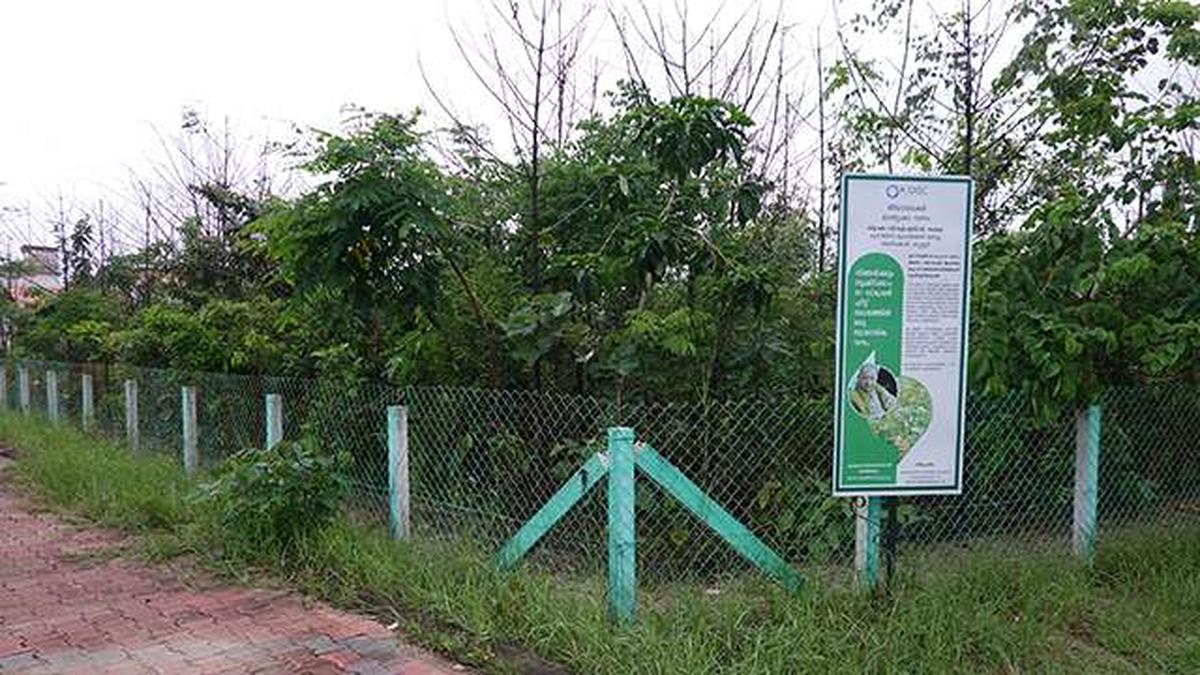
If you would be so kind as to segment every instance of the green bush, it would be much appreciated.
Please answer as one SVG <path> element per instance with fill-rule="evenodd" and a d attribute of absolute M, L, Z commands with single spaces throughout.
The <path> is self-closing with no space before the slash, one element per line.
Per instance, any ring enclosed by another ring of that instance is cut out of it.
<path fill-rule="evenodd" d="M 301 540 L 331 524 L 338 514 L 340 502 L 349 487 L 343 472 L 344 460 L 339 456 L 326 452 L 309 436 L 297 441 L 283 441 L 268 449 L 246 449 L 230 457 L 216 478 L 200 487 L 199 498 L 213 522 L 221 528 L 226 553 L 252 558 L 291 552 Z"/>

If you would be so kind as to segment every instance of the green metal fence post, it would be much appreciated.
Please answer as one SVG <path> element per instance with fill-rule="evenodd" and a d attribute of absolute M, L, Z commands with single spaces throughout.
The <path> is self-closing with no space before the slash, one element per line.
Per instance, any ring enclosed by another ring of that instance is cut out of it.
<path fill-rule="evenodd" d="M 409 538 L 411 525 L 408 447 L 408 423 L 407 408 L 403 406 L 388 406 L 387 411 L 388 482 L 389 488 L 389 521 L 391 536 L 396 539 L 405 540 Z"/>
<path fill-rule="evenodd" d="M 81 375 L 81 423 L 84 430 L 86 431 L 92 428 L 94 420 L 93 381 L 91 374 L 85 373 Z"/>
<path fill-rule="evenodd" d="M 283 418 L 282 397 L 278 394 L 267 394 L 265 399 L 266 411 L 266 437 L 265 446 L 268 450 L 279 443 L 283 437 Z"/>
<path fill-rule="evenodd" d="M 46 382 L 47 416 L 51 422 L 58 422 L 60 417 L 59 400 L 59 393 L 57 371 L 51 370 L 47 370 L 45 374 Z"/>
<path fill-rule="evenodd" d="M 182 447 L 183 461 L 185 473 L 188 477 L 194 477 L 198 469 L 197 404 L 197 395 L 196 388 L 191 386 L 183 386 L 181 390 Z"/>
<path fill-rule="evenodd" d="M 882 514 L 882 497 L 865 497 L 855 507 L 855 532 L 856 536 L 855 559 L 855 568 L 859 583 L 863 588 L 876 589 L 879 579 L 879 545 L 880 525 Z"/>
<path fill-rule="evenodd" d="M 1090 562 L 1092 558 L 1097 528 L 1098 479 L 1101 439 L 1101 425 L 1102 411 L 1099 405 L 1093 404 L 1076 414 L 1076 445 L 1074 498 L 1072 540 L 1073 550 L 1076 555 Z"/>
<path fill-rule="evenodd" d="M 631 623 L 636 613 L 636 551 L 634 438 L 634 430 L 626 427 L 608 428 L 607 443 L 610 464 L 607 495 L 608 564 L 608 608 L 611 619 L 620 624 Z"/>

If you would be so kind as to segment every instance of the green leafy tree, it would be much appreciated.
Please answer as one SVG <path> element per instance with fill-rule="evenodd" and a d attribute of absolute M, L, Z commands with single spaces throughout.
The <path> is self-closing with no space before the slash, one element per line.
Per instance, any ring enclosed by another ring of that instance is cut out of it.
<path fill-rule="evenodd" d="M 365 356 L 372 372 L 379 373 L 385 369 L 386 340 L 390 326 L 411 325 L 419 308 L 428 316 L 437 316 L 437 288 L 443 269 L 449 269 L 470 300 L 471 312 L 486 333 L 493 327 L 458 259 L 459 237 L 450 220 L 446 180 L 438 165 L 426 156 L 416 117 L 365 113 L 354 122 L 359 126 L 346 135 L 314 132 L 315 146 L 301 167 L 324 180 L 311 191 L 292 203 L 279 204 L 257 221 L 254 230 L 264 236 L 267 253 L 279 264 L 284 277 L 301 295 L 319 290 L 334 293 L 349 305 L 368 338 Z M 498 368 L 498 354 L 492 349 L 493 372 Z"/>
<path fill-rule="evenodd" d="M 370 338 L 368 359 L 381 365 L 387 316 L 411 312 L 420 305 L 432 306 L 433 287 L 443 261 L 428 246 L 444 226 L 444 199 L 439 168 L 424 156 L 414 117 L 381 116 L 367 116 L 363 130 L 345 136 L 317 132 L 317 148 L 301 167 L 326 179 L 294 203 L 282 204 L 269 211 L 254 227 L 266 237 L 266 250 L 280 265 L 284 278 L 303 294 L 325 287 L 333 291 L 356 312 Z"/>
<path fill-rule="evenodd" d="M 1156 58 L 1161 68 L 1192 67 L 1200 63 L 1200 9 L 1188 3 L 1130 1 L 1113 3 L 1063 2 L 1039 6 L 1035 27 L 1012 73 L 1038 81 L 1046 129 L 1038 143 L 1048 169 L 1033 176 L 1032 187 L 1040 201 L 1016 232 L 995 235 L 978 246 L 973 317 L 972 378 L 989 390 L 1024 389 L 1030 393 L 1036 410 L 1044 418 L 1094 399 L 1106 385 L 1169 378 L 1194 378 L 1197 322 L 1196 214 L 1200 211 L 1200 171 L 1184 137 L 1200 127 L 1200 106 L 1195 95 L 1167 78 L 1158 83 L 1158 95 L 1150 96 L 1138 89 L 1139 77 Z"/>
<path fill-rule="evenodd" d="M 582 125 L 580 138 L 546 164 L 543 187 L 543 210 L 546 215 L 547 291 L 516 306 L 505 323 L 508 337 L 538 383 L 538 365 L 553 365 L 558 386 L 588 387 L 610 383 L 622 389 L 636 381 L 642 389 L 706 395 L 726 381 L 726 352 L 740 326 L 761 316 L 778 286 L 778 267 L 759 253 L 770 248 L 767 238 L 795 222 L 769 227 L 769 218 L 759 219 L 769 185 L 751 173 L 747 133 L 752 121 L 734 104 L 691 95 L 658 102 L 636 86 L 625 86 L 615 98 L 618 110 L 610 119 L 593 119 Z M 679 378 L 680 367 L 692 377 Z"/>
<path fill-rule="evenodd" d="M 119 298 L 95 289 L 83 287 L 69 290 L 45 299 L 16 326 L 18 355 L 72 362 L 92 362 L 105 361 L 112 358 L 111 337 L 113 330 L 124 321 L 125 311 Z"/>

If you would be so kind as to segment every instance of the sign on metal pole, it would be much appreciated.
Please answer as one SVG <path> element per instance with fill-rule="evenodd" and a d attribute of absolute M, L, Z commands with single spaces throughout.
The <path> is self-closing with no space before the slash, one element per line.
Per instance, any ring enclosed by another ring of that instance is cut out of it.
<path fill-rule="evenodd" d="M 973 184 L 965 177 L 914 177 L 879 175 L 844 175 L 841 192 L 833 494 L 870 496 L 962 493 L 963 450 Z"/>

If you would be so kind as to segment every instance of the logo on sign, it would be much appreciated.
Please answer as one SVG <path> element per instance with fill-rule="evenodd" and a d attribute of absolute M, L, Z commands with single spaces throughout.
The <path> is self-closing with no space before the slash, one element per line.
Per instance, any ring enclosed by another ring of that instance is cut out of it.
<path fill-rule="evenodd" d="M 894 184 L 888 184 L 885 188 L 885 194 L 890 199 L 896 199 L 902 196 L 927 196 L 927 188 L 923 185 L 915 185 L 903 186 Z"/>

